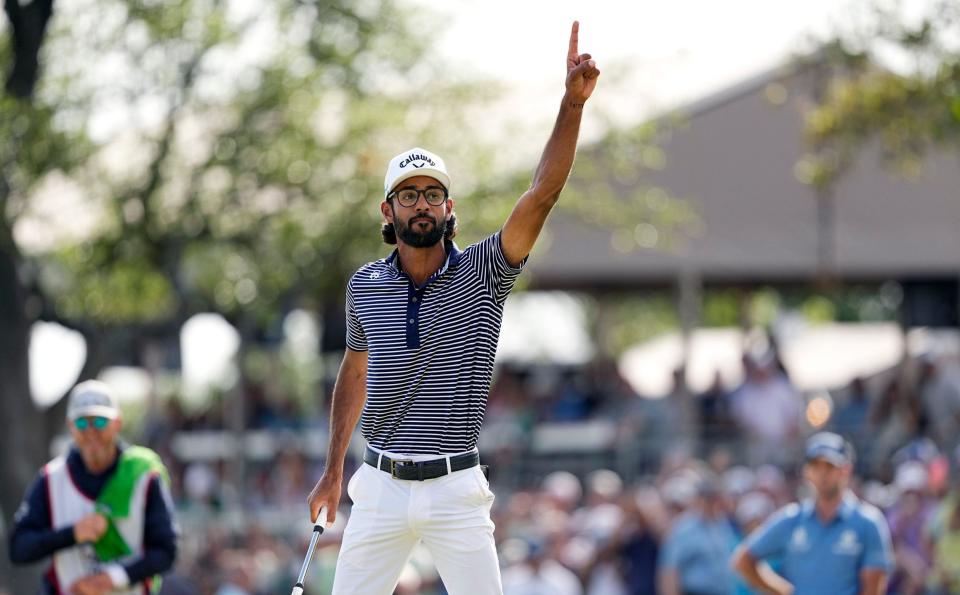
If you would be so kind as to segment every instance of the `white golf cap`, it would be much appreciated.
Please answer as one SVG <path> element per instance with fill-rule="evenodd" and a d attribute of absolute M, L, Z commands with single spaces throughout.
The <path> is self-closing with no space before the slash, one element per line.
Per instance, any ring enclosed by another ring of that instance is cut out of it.
<path fill-rule="evenodd" d="M 384 184 L 384 196 L 388 195 L 400 182 L 415 176 L 428 176 L 436 179 L 450 192 L 450 178 L 447 172 L 444 161 L 437 155 L 423 148 L 415 147 L 399 154 L 391 159 L 386 172 Z"/>
<path fill-rule="evenodd" d="M 906 461 L 896 468 L 894 484 L 901 492 L 913 491 L 924 492 L 928 485 L 928 473 L 925 466 L 921 463 L 917 461 Z"/>
<path fill-rule="evenodd" d="M 111 389 L 108 385 L 100 381 L 90 380 L 81 383 L 75 386 L 69 395 L 67 411 L 67 417 L 70 422 L 81 417 L 98 416 L 114 419 L 119 417 L 120 413 Z"/>

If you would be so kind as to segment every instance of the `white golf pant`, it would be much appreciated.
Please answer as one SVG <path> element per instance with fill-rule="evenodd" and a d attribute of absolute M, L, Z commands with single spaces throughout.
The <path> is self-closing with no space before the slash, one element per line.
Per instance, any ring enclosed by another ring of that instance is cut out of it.
<path fill-rule="evenodd" d="M 438 478 L 422 481 L 400 480 L 364 462 L 348 481 L 347 492 L 354 504 L 344 533 L 334 579 L 333 595 L 391 595 L 414 546 L 421 541 L 434 558 L 439 574 L 450 595 L 502 595 L 501 579 L 493 534 L 494 525 L 489 515 L 494 496 L 479 466 L 451 473 Z M 438 458 L 434 456 L 406 457 L 385 452 L 391 458 L 422 460 Z"/>

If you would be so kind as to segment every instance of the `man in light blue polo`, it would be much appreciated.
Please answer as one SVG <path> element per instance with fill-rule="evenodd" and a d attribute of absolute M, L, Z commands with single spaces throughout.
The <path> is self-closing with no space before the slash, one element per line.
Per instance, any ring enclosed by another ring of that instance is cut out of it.
<path fill-rule="evenodd" d="M 697 484 L 697 500 L 695 507 L 677 520 L 665 539 L 658 562 L 658 592 L 662 595 L 732 595 L 734 588 L 735 576 L 728 566 L 728 558 L 736 542 L 736 536 L 727 515 L 726 499 L 720 481 L 711 475 L 704 475 Z"/>
<path fill-rule="evenodd" d="M 892 566 L 892 549 L 887 525 L 882 513 L 874 507 L 860 501 L 848 490 L 854 457 L 853 450 L 849 443 L 837 434 L 825 432 L 812 436 L 807 443 L 804 475 L 816 494 L 814 499 L 786 506 L 747 538 L 733 555 L 732 565 L 750 585 L 761 593 L 807 595 L 878 595 L 885 593 L 887 579 Z M 774 572 L 762 560 L 778 555 L 782 560 L 780 575 Z"/>

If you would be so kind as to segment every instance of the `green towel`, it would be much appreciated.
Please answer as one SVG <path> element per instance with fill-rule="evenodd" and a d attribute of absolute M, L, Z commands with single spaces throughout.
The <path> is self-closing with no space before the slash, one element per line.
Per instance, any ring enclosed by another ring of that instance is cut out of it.
<path fill-rule="evenodd" d="M 137 446 L 128 446 L 120 453 L 116 471 L 108 480 L 96 501 L 96 510 L 107 518 L 108 525 L 107 530 L 94 545 L 94 550 L 101 561 L 112 561 L 131 554 L 132 550 L 119 531 L 114 520 L 128 517 L 130 513 L 131 498 L 133 490 L 139 480 L 147 473 L 158 473 L 165 483 L 169 483 L 168 473 L 159 456 L 150 449 Z"/>

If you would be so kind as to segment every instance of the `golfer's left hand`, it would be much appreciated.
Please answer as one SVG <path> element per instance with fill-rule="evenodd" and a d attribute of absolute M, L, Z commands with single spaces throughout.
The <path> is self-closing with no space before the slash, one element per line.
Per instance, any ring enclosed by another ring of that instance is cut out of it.
<path fill-rule="evenodd" d="M 572 26 L 566 63 L 567 68 L 566 85 L 566 92 L 567 98 L 570 102 L 581 105 L 590 97 L 596 86 L 600 72 L 590 54 L 586 53 L 582 54 L 578 53 L 578 40 L 579 24 L 576 20 Z"/>

